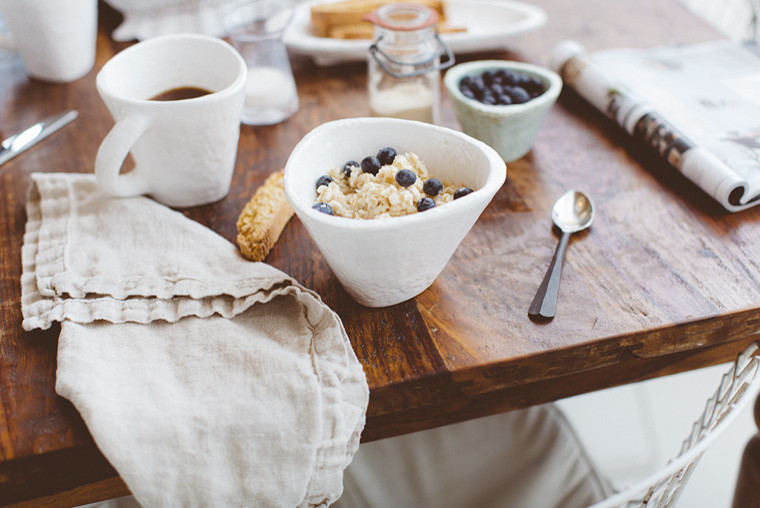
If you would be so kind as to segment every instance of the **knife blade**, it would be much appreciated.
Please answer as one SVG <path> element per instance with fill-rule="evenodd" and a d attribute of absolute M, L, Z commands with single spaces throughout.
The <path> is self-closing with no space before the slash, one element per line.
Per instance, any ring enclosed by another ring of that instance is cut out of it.
<path fill-rule="evenodd" d="M 0 144 L 0 165 L 11 159 L 71 122 L 78 117 L 78 111 L 72 110 L 64 113 L 52 116 L 34 124 L 26 129 L 3 140 Z"/>

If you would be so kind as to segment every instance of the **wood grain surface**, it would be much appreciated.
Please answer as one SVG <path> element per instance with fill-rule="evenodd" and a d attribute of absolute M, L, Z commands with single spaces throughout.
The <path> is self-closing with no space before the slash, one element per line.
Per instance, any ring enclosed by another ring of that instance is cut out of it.
<path fill-rule="evenodd" d="M 759 335 L 760 325 L 760 209 L 729 214 L 567 89 L 544 123 L 531 154 L 509 165 L 507 180 L 433 285 L 416 299 L 385 309 L 366 309 L 351 301 L 296 217 L 289 222 L 267 260 L 322 296 L 341 317 L 372 389 L 364 440 L 376 439 L 544 402 L 594 390 L 728 361 Z M 108 36 L 120 21 L 119 15 L 102 2 L 96 69 L 71 84 L 50 84 L 26 79 L 21 62 L 10 53 L 0 53 L 0 139 L 52 114 L 71 108 L 81 111 L 79 120 L 0 168 L 0 231 L 5 238 L 0 247 L 0 505 L 35 500 L 51 506 L 67 506 L 127 494 L 127 489 L 95 446 L 75 408 L 54 391 L 58 329 L 27 333 L 21 330 L 20 297 L 21 250 L 29 173 L 38 171 L 91 172 L 98 145 L 114 123 L 95 90 L 96 70 L 128 43 L 115 43 Z M 263 179 L 284 165 L 293 146 L 310 130 L 328 120 L 368 115 L 365 66 L 362 62 L 321 69 L 303 57 L 292 55 L 301 107 L 288 121 L 269 127 L 243 126 L 231 194 L 217 203 L 181 211 L 234 243 L 237 216 Z M 458 59 L 506 58 L 545 64 L 551 47 L 565 38 L 575 38 L 591 50 L 695 42 L 718 38 L 718 34 L 673 0 L 607 1 L 542 0 L 533 2 L 547 10 L 548 24 L 539 31 L 509 39 L 501 51 L 462 56 Z M 558 242 L 550 221 L 551 204 L 567 189 L 584 190 L 594 201 L 598 213 L 591 230 L 572 236 L 566 256 L 556 316 L 551 323 L 535 324 L 528 319 L 527 310 Z M 459 129 L 449 98 L 443 93 L 443 124 Z"/>

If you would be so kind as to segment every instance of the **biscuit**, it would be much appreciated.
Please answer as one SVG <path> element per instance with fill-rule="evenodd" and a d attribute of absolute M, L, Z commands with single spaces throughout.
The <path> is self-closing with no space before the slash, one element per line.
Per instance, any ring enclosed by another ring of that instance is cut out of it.
<path fill-rule="evenodd" d="M 237 224 L 238 233 L 237 242 L 241 252 L 246 258 L 255 261 L 263 261 L 278 240 L 284 228 L 292 216 L 294 211 L 286 198 L 283 185 L 284 170 L 280 170 L 270 175 L 256 191 L 239 216 Z"/>

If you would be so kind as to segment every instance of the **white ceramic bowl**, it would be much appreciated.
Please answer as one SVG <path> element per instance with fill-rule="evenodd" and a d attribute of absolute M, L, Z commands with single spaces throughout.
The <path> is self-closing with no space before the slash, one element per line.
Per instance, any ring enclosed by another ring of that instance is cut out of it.
<path fill-rule="evenodd" d="M 286 196 L 343 287 L 358 302 L 369 307 L 389 306 L 411 299 L 429 287 L 444 268 L 459 244 L 506 179 L 506 165 L 498 154 L 487 145 L 460 132 L 426 123 L 388 118 L 352 118 L 325 123 L 307 134 L 294 149 L 285 165 L 284 184 Z M 394 147 L 398 153 L 414 152 L 419 155 L 433 178 L 469 186 L 474 192 L 442 206 L 408 216 L 369 220 L 352 219 L 324 214 L 311 208 L 316 198 L 315 181 L 335 166 L 343 166 L 347 160 L 360 160 L 386 146 Z"/>
<path fill-rule="evenodd" d="M 549 111 L 554 104 L 562 88 L 562 81 L 559 75 L 548 69 L 535 65 L 507 60 L 484 60 L 458 64 L 448 70 L 444 78 L 445 85 L 452 98 L 459 121 L 464 132 L 483 141 L 496 150 L 506 162 L 517 160 L 529 152 L 533 145 L 535 138 Z M 466 76 L 480 75 L 486 70 L 510 69 L 537 77 L 545 84 L 545 90 L 541 95 L 521 104 L 501 105 L 488 105 L 466 96 L 459 90 L 459 82 Z"/>

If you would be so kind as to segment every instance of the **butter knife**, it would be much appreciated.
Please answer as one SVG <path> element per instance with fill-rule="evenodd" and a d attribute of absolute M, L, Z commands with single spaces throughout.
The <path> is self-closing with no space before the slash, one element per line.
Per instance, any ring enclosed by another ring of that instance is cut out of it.
<path fill-rule="evenodd" d="M 26 129 L 3 140 L 0 144 L 0 166 L 4 163 L 66 125 L 78 117 L 78 112 L 73 110 L 49 117 L 37 123 Z"/>

